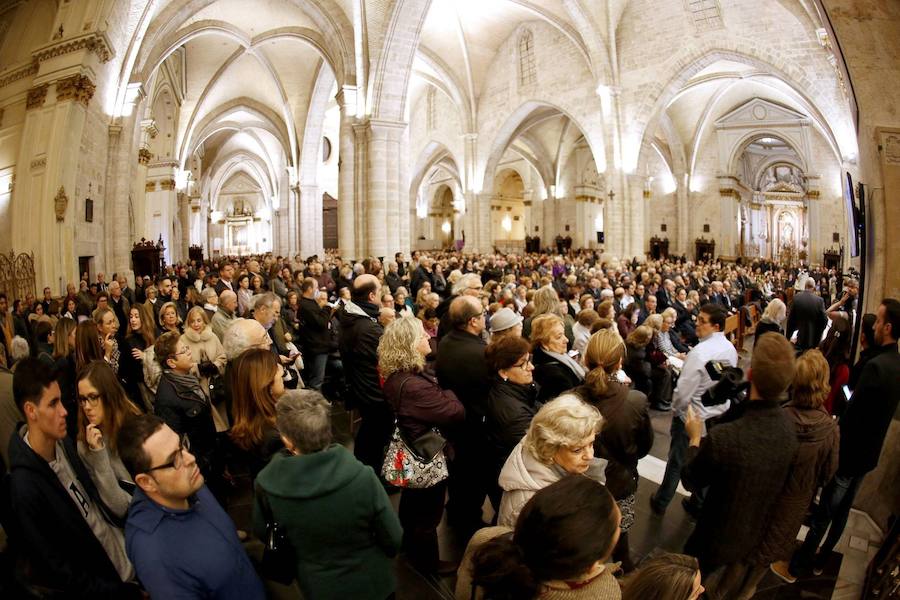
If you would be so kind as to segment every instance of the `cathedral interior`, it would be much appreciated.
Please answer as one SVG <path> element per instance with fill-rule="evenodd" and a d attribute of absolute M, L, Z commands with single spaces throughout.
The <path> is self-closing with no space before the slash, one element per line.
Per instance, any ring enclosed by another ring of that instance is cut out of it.
<path fill-rule="evenodd" d="M 629 259 L 659 252 L 693 259 L 709 252 L 725 260 L 766 259 L 788 266 L 825 264 L 865 271 L 863 306 L 871 313 L 883 297 L 900 297 L 900 28 L 900 3 L 890 0 L 160 0 L 4 0 L 0 5 L 0 256 L 33 255 L 35 285 L 59 295 L 83 273 L 128 273 L 133 278 L 132 251 L 142 242 L 161 248 L 166 264 L 237 255 L 319 256 L 330 250 L 351 261 L 453 247 L 474 253 L 522 253 L 533 246 L 548 247 L 561 238 L 610 258 Z M 859 528 L 886 520 L 874 489 L 859 496 Z M 853 202 L 865 202 L 865 248 L 855 248 Z"/>

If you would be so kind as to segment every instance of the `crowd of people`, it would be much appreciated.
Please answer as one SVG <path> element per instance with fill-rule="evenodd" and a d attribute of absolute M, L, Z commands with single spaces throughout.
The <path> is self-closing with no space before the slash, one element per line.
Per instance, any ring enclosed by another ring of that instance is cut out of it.
<path fill-rule="evenodd" d="M 345 262 L 338 256 L 225 258 L 168 267 L 154 276 L 84 278 L 59 298 L 45 287 L 42 299 L 0 297 L 0 468 L 0 519 L 9 542 L 4 567 L 10 590 L 93 598 L 154 597 L 263 598 L 276 560 L 305 598 L 391 598 L 396 591 L 393 561 L 398 554 L 425 577 L 456 574 L 456 598 L 749 599 L 769 570 L 788 583 L 821 571 L 840 537 L 861 481 L 875 468 L 900 396 L 900 301 L 885 298 L 874 314 L 859 314 L 857 280 L 828 269 L 787 269 L 766 261 L 694 263 L 686 260 L 605 260 L 591 251 L 569 251 L 565 254 L 477 255 L 447 252 Z M 653 447 L 652 411 L 671 413 L 671 436 L 665 474 L 650 503 L 654 519 L 662 519 L 680 483 L 691 493 L 682 503 L 697 523 L 683 551 L 640 561 L 628 544 L 641 480 L 637 464 Z M 731 315 L 748 320 L 751 305 L 759 312 L 744 391 L 723 395 L 717 373 L 738 367 L 739 351 L 725 324 Z M 230 493 L 245 474 L 253 493 L 252 531 L 238 530 L 227 511 Z M 332 412 L 335 402 L 359 416 L 351 451 L 333 440 Z M 468 546 L 460 563 L 441 556 L 437 526 L 443 519 Z M 249 535 L 266 543 L 264 556 L 248 555 L 244 543 Z M 860 358 L 853 364 L 852 332 L 860 321 Z M 799 549 L 794 541 L 805 518 L 811 527 Z M 398 511 L 389 499 L 400 493 Z"/>

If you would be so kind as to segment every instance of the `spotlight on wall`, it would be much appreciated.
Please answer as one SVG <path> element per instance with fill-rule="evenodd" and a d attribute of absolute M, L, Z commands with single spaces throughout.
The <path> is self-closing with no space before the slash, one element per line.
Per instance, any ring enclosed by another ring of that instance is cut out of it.
<path fill-rule="evenodd" d="M 449 221 L 445 220 L 442 224 L 441 228 L 442 232 L 446 235 L 449 235 L 451 232 L 451 225 Z"/>
<path fill-rule="evenodd" d="M 213 223 L 221 223 L 224 219 L 224 215 L 222 211 L 215 210 L 210 213 L 210 218 Z"/>
<path fill-rule="evenodd" d="M 508 233 L 511 231 L 512 227 L 512 220 L 510 216 L 506 215 L 502 220 L 501 225 L 504 230 Z"/>

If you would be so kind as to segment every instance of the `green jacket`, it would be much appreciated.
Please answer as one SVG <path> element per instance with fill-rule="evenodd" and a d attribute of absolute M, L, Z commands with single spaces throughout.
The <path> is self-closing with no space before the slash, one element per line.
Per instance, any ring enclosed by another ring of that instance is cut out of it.
<path fill-rule="evenodd" d="M 259 474 L 255 481 L 266 493 L 276 521 L 285 525 L 288 537 L 297 554 L 297 578 L 304 597 L 313 600 L 342 599 L 362 599 L 383 600 L 396 590 L 392 557 L 399 551 L 402 534 L 402 528 L 385 492 L 373 470 L 360 462 L 341 445 L 334 444 L 324 450 L 307 455 L 294 456 L 279 452 Z M 263 540 L 266 531 L 258 497 L 254 501 L 253 520 L 255 533 Z"/>

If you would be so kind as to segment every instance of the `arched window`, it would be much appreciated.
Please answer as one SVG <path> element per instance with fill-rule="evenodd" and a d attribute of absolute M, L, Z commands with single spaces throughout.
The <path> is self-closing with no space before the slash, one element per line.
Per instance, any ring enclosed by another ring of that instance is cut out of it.
<path fill-rule="evenodd" d="M 535 62 L 533 33 L 529 30 L 525 30 L 520 37 L 518 45 L 519 55 L 519 68 L 518 72 L 519 86 L 522 87 L 533 85 L 536 81 L 536 67 Z"/>

